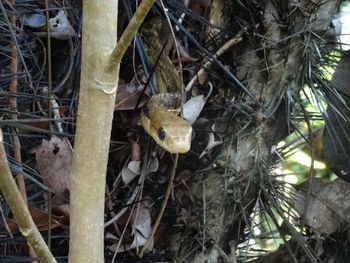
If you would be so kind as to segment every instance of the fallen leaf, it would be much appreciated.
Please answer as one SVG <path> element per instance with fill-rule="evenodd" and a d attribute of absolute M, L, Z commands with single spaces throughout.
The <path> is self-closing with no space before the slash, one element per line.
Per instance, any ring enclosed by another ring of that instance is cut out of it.
<path fill-rule="evenodd" d="M 69 219 L 70 215 L 70 205 L 68 204 L 64 204 L 57 206 L 53 209 L 55 209 L 56 212 L 57 210 L 57 214 L 59 213 L 63 215 L 67 218 Z"/>
<path fill-rule="evenodd" d="M 57 15 L 49 20 L 50 27 L 51 33 L 50 32 L 51 37 L 63 40 L 68 39 L 75 36 L 76 34 L 74 29 L 70 23 L 64 11 L 60 10 Z"/>
<path fill-rule="evenodd" d="M 122 181 L 123 179 L 124 184 L 128 184 L 135 178 L 140 174 L 140 169 L 141 161 L 130 161 L 127 166 L 123 168 L 121 172 L 122 176 Z"/>
<path fill-rule="evenodd" d="M 157 157 L 153 157 L 152 155 L 151 160 L 151 162 L 150 163 L 148 172 L 156 172 L 159 168 L 159 161 Z"/>
<path fill-rule="evenodd" d="M 183 105 L 183 116 L 186 121 L 192 125 L 198 118 L 204 106 L 212 91 L 212 84 L 210 90 L 210 91 L 206 97 L 203 95 L 194 96 Z"/>
<path fill-rule="evenodd" d="M 131 139 L 129 139 L 131 151 L 131 160 L 134 161 L 139 161 L 141 158 L 141 152 L 140 145 L 135 141 Z"/>
<path fill-rule="evenodd" d="M 36 149 L 35 155 L 39 171 L 43 179 L 44 184 L 51 188 L 53 192 L 59 195 L 64 195 L 69 189 L 69 173 L 72 156 L 72 149 L 70 144 L 67 138 L 61 139 L 56 136 L 52 136 L 50 141 L 43 140 L 41 145 Z"/>
<path fill-rule="evenodd" d="M 36 226 L 38 227 L 39 231 L 46 231 L 49 229 L 48 226 L 49 218 L 48 213 L 45 212 L 37 208 L 33 207 L 29 207 L 29 211 L 32 218 Z M 8 219 L 6 223 L 9 228 L 12 232 L 18 231 L 19 229 L 18 225 L 15 219 Z M 58 220 L 59 220 L 63 217 L 54 216 L 54 214 L 51 219 L 51 229 L 57 228 L 60 224 Z M 5 224 L 0 224 L 0 229 L 5 229 Z"/>
<path fill-rule="evenodd" d="M 200 71 L 201 74 L 198 75 L 198 82 L 200 85 L 204 85 L 208 78 L 208 74 L 206 70 Z"/>
<path fill-rule="evenodd" d="M 140 167 L 141 161 L 130 161 L 127 166 L 129 169 L 131 171 L 136 174 L 140 174 Z"/>
<path fill-rule="evenodd" d="M 126 251 L 134 248 L 138 248 L 146 244 L 148 238 L 151 234 L 152 231 L 150 211 L 148 201 L 146 201 L 141 203 L 139 209 L 134 209 L 132 217 L 133 219 L 132 227 L 133 231 L 131 234 L 134 236 L 133 241 L 130 243 L 122 242 L 118 248 L 119 238 L 111 247 L 110 245 L 109 249 L 114 252 L 116 251 L 121 252 Z"/>
<path fill-rule="evenodd" d="M 146 98 L 142 98 L 138 105 L 137 104 L 144 88 L 142 84 L 136 87 L 133 83 L 134 82 L 130 82 L 129 84 L 120 85 L 118 86 L 118 90 L 116 95 L 115 106 L 115 110 L 133 110 L 137 107 L 138 108 L 142 107 L 145 103 L 146 102 Z"/>
<path fill-rule="evenodd" d="M 314 178 L 311 189 L 311 193 L 308 211 L 306 219 L 308 225 L 317 230 L 323 233 L 330 234 L 336 231 L 342 222 L 350 223 L 350 204 L 348 196 L 350 195 L 350 185 L 346 183 L 341 179 L 337 179 L 331 182 L 322 180 L 318 178 Z M 295 203 L 295 207 L 300 214 L 304 214 L 304 209 L 305 197 L 308 189 L 304 186 L 298 193 Z"/>
<path fill-rule="evenodd" d="M 334 212 L 324 203 L 317 198 L 310 196 L 308 211 L 305 224 L 322 233 L 329 234 L 334 233 L 337 229 L 339 225 L 339 221 L 340 219 L 338 215 Z M 298 206 L 300 212 L 304 210 L 305 198 L 305 194 L 300 194 L 296 196 L 297 203 L 301 203 Z"/>
<path fill-rule="evenodd" d="M 211 128 L 212 132 L 211 131 L 208 135 L 208 140 L 206 148 L 203 151 L 200 155 L 199 158 L 200 159 L 207 154 L 215 147 L 222 144 L 223 142 L 222 137 L 215 133 L 215 124 L 213 124 Z"/>

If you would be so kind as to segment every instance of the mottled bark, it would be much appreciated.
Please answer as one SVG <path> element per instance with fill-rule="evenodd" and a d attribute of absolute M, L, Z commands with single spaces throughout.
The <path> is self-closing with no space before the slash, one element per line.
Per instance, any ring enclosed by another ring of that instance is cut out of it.
<path fill-rule="evenodd" d="M 217 263 L 220 257 L 229 262 L 235 262 L 235 249 L 241 240 L 243 231 L 261 190 L 258 185 L 268 180 L 266 167 L 273 161 L 272 147 L 288 134 L 288 108 L 293 106 L 292 98 L 296 98 L 301 88 L 301 76 L 305 53 L 308 48 L 307 38 L 314 32 L 319 32 L 327 29 L 340 1 L 328 1 L 323 4 L 309 1 L 302 1 L 298 6 L 294 6 L 292 1 L 280 5 L 275 1 L 265 1 L 255 8 L 253 15 L 247 13 L 245 18 L 251 22 L 247 30 L 247 34 L 243 35 L 243 42 L 232 53 L 237 65 L 246 71 L 244 82 L 260 105 L 247 95 L 240 101 L 245 105 L 255 110 L 255 114 L 251 114 L 249 119 L 246 115 L 238 114 L 232 121 L 231 116 L 226 115 L 221 119 L 229 125 L 228 131 L 233 135 L 223 144 L 222 151 L 218 158 L 216 169 L 206 174 L 205 187 L 205 206 L 207 238 L 217 243 L 204 253 L 200 251 L 193 257 L 198 261 L 206 259 Z M 219 27 L 232 27 L 233 15 L 240 15 L 236 8 L 232 7 L 233 3 L 221 0 L 213 0 L 210 21 Z M 186 248 L 193 246 L 193 241 L 182 242 L 179 251 L 180 255 Z M 236 194 L 230 196 L 230 189 Z M 289 25 L 283 24 L 283 19 Z M 218 121 L 217 128 L 222 123 Z"/>

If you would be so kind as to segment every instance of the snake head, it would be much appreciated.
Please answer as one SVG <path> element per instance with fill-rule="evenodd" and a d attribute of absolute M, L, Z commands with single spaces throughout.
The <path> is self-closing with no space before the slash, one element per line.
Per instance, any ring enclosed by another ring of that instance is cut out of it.
<path fill-rule="evenodd" d="M 163 148 L 169 152 L 174 153 L 185 153 L 189 151 L 191 146 L 192 132 L 192 127 L 183 119 L 173 114 L 169 114 L 169 116 L 163 116 L 167 118 L 165 118 L 160 120 L 156 123 L 156 127 L 153 127 L 154 133 L 150 134 L 157 143 Z"/>
<path fill-rule="evenodd" d="M 181 108 L 179 108 L 181 104 L 181 99 L 180 95 L 173 93 L 163 93 L 152 97 L 142 111 L 141 117 L 141 121 L 145 130 L 157 143 L 159 145 L 170 153 L 185 153 L 189 151 L 191 146 L 192 132 L 192 126 L 180 117 L 177 116 Z"/>

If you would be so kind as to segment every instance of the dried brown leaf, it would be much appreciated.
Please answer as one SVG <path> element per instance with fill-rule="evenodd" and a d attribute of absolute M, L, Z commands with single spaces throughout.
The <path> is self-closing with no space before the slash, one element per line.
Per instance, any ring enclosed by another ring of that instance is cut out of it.
<path fill-rule="evenodd" d="M 306 221 L 306 224 L 323 233 L 329 234 L 334 232 L 341 226 L 340 222 L 345 222 L 350 223 L 350 202 L 348 197 L 350 194 L 350 185 L 346 183 L 341 179 L 337 179 L 331 182 L 325 182 L 316 178 L 313 183 L 311 190 L 311 193 Z M 307 192 L 304 188 L 304 191 L 300 191 L 295 204 L 296 209 L 302 214 L 304 209 L 305 197 Z"/>
<path fill-rule="evenodd" d="M 44 184 L 51 188 L 57 195 L 62 195 L 69 190 L 69 173 L 72 156 L 72 149 L 69 142 L 67 138 L 61 139 L 56 136 L 53 136 L 50 141 L 43 140 L 41 145 L 36 149 L 35 155 L 39 171 L 43 179 Z"/>
<path fill-rule="evenodd" d="M 141 99 L 139 105 L 137 105 L 139 98 L 142 94 L 143 87 L 141 86 L 133 88 L 130 88 L 130 84 L 126 84 L 124 85 L 120 85 L 118 86 L 118 90 L 116 95 L 115 106 L 115 110 L 133 110 L 137 107 L 135 106 L 141 107 L 145 104 L 146 100 L 146 98 Z"/>
<path fill-rule="evenodd" d="M 150 209 L 149 211 L 148 205 L 144 202 L 140 205 L 139 209 L 135 209 L 132 216 L 133 220 L 133 228 L 132 226 L 133 231 L 130 233 L 133 238 L 132 242 L 127 242 L 124 237 L 122 242 L 118 248 L 118 239 L 113 245 L 108 248 L 114 252 L 117 250 L 120 252 L 143 246 L 146 242 L 152 231 L 151 220 Z"/>
<path fill-rule="evenodd" d="M 29 211 L 32 218 L 36 226 L 38 227 L 39 231 L 46 231 L 48 230 L 48 226 L 49 218 L 48 213 L 45 212 L 37 208 L 33 207 L 29 207 Z M 14 232 L 19 230 L 18 225 L 15 219 L 8 219 L 6 223 L 11 231 Z M 51 221 L 51 229 L 53 229 L 59 226 L 60 226 L 59 220 L 62 218 L 57 216 L 52 216 Z M 5 229 L 5 224 L 1 224 L 3 225 L 0 225 L 0 229 Z"/>

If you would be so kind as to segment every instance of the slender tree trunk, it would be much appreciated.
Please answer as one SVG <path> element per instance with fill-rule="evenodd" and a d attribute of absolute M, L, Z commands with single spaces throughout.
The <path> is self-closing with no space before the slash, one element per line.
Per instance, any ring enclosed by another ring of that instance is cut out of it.
<path fill-rule="evenodd" d="M 155 0 L 145 0 L 141 2 L 134 15 L 117 44 L 116 45 L 118 1 L 90 1 L 85 0 L 83 4 L 84 23 L 83 27 L 82 62 L 81 85 L 78 111 L 76 137 L 70 179 L 70 201 L 71 205 L 70 224 L 70 244 L 69 261 L 75 263 L 84 262 L 104 262 L 104 207 L 105 183 L 111 130 L 117 87 L 120 61 L 153 4 Z"/>
<path fill-rule="evenodd" d="M 71 206 L 70 233 L 70 244 L 69 261 L 75 263 L 84 262 L 104 262 L 104 206 L 105 180 L 111 129 L 118 78 L 118 69 L 109 72 L 105 71 L 108 59 L 116 43 L 117 35 L 117 14 L 118 0 L 102 0 L 100 1 L 83 1 L 83 20 L 81 82 L 78 110 L 76 135 L 70 180 L 70 202 Z"/>

